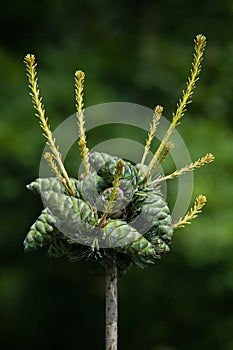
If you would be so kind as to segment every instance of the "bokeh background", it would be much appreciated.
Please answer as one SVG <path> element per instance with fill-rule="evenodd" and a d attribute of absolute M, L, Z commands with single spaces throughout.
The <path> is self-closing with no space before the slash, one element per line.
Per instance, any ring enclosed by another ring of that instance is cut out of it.
<path fill-rule="evenodd" d="M 0 22 L 0 152 L 1 164 L 0 199 L 1 203 L 0 266 L 0 329 L 1 349 L 41 349 L 45 350 L 76 349 L 104 349 L 104 271 L 100 266 L 46 259 L 46 250 L 24 254 L 22 242 L 27 231 L 42 209 L 40 199 L 25 189 L 25 185 L 37 177 L 40 158 L 45 142 L 42 136 L 29 99 L 23 59 L 26 53 L 34 53 L 39 63 L 40 86 L 53 129 L 74 112 L 74 70 L 81 68 L 86 72 L 85 107 L 104 102 L 119 101 L 136 103 L 153 108 L 157 103 L 165 106 L 165 116 L 170 119 L 189 72 L 192 56 L 192 41 L 196 34 L 203 33 L 208 37 L 208 45 L 203 66 L 203 72 L 191 105 L 179 129 L 193 160 L 208 152 L 213 152 L 217 158 L 215 162 L 195 172 L 195 182 L 193 198 L 200 193 L 208 195 L 208 203 L 202 215 L 189 226 L 176 232 L 170 253 L 155 265 L 143 271 L 135 268 L 119 283 L 119 349 L 167 350 L 196 349 L 233 350 L 233 192 L 232 179 L 233 125 L 232 121 L 233 69 L 233 2 L 212 0 L 199 1 L 169 0 L 158 1 L 56 0 L 26 1 L 13 0 L 1 3 Z M 99 129 L 90 138 L 94 145 L 113 131 Z M 71 173 L 77 165 L 68 160 Z M 129 130 L 128 137 L 134 137 L 134 131 Z M 174 201 L 171 188 L 170 202 Z"/>

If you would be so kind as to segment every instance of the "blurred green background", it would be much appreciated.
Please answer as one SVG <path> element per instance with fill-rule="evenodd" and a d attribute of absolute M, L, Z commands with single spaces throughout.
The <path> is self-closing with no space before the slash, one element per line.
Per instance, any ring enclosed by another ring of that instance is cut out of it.
<path fill-rule="evenodd" d="M 0 286 L 0 327 L 1 349 L 42 349 L 46 350 L 75 349 L 104 349 L 104 273 L 103 268 L 82 263 L 72 264 L 62 260 L 48 260 L 44 250 L 24 255 L 22 242 L 29 228 L 42 209 L 40 199 L 27 191 L 24 186 L 37 177 L 41 154 L 45 142 L 42 136 L 29 99 L 23 59 L 26 53 L 34 53 L 39 63 L 40 86 L 53 129 L 74 112 L 74 71 L 80 68 L 86 72 L 85 107 L 104 102 L 119 101 L 136 103 L 152 108 L 157 104 L 165 105 L 165 115 L 168 119 L 174 110 L 190 68 L 193 47 L 192 41 L 196 34 L 203 33 L 208 37 L 208 45 L 203 66 L 203 72 L 191 105 L 178 130 L 186 143 L 193 160 L 208 152 L 215 153 L 215 162 L 195 172 L 195 182 L 193 198 L 200 193 L 208 195 L 208 203 L 202 215 L 189 226 L 176 232 L 173 242 L 172 251 L 154 266 L 144 270 L 132 269 L 119 285 L 119 350 L 171 350 L 190 349 L 233 350 L 233 223 L 232 219 L 233 199 L 232 172 L 233 131 L 232 112 L 233 78 L 233 2 L 229 0 L 186 1 L 182 0 L 144 1 L 124 1 L 88 0 L 26 1 L 13 0 L 1 4 L 0 21 L 0 78 L 0 143 L 1 171 L 0 176 L 1 224 L 0 247 L 1 251 Z M 91 136 L 93 144 L 106 137 L 106 132 L 100 130 Z"/>

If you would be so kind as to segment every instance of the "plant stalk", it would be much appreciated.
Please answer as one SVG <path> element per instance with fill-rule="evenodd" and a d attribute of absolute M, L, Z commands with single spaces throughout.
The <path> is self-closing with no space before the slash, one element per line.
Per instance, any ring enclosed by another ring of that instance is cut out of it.
<path fill-rule="evenodd" d="M 118 331 L 117 330 L 118 303 L 117 296 L 117 266 L 116 257 L 114 257 L 110 265 L 106 267 L 106 345 L 105 350 L 117 350 Z"/>

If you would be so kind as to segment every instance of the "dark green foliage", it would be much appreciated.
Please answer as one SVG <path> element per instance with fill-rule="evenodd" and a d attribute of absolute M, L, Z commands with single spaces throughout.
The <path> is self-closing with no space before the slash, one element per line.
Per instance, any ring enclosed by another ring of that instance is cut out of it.
<path fill-rule="evenodd" d="M 48 256 L 51 258 L 57 258 L 64 257 L 68 259 L 69 261 L 74 262 L 84 259 L 85 260 L 89 260 L 93 252 L 91 248 L 90 247 L 73 242 L 66 237 L 62 235 L 58 232 L 57 235 L 53 241 L 50 245 L 48 251 Z"/>
<path fill-rule="evenodd" d="M 129 162 L 124 161 L 117 157 L 103 153 L 93 152 L 90 156 L 90 162 L 94 171 L 83 180 L 72 179 L 72 183 L 76 190 L 76 197 L 69 196 L 58 178 L 48 178 L 38 179 L 26 187 L 41 195 L 45 209 L 32 227 L 25 240 L 25 250 L 33 249 L 50 243 L 48 253 L 49 257 L 65 257 L 72 261 L 77 261 L 81 259 L 99 261 L 106 265 L 111 259 L 112 254 L 116 254 L 119 267 L 119 276 L 124 274 L 132 264 L 142 267 L 155 262 L 164 253 L 169 251 L 169 244 L 173 233 L 169 209 L 157 187 L 146 187 L 141 184 L 141 176 L 138 175 L 139 165 L 135 166 Z M 113 188 L 112 183 L 114 179 L 116 165 L 119 160 L 124 164 L 113 204 L 104 222 L 100 225 L 100 220 L 110 199 Z"/>

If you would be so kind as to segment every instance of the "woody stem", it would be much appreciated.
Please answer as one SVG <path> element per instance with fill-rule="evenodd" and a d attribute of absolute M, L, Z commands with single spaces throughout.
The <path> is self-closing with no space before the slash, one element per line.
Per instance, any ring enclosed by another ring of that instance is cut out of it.
<path fill-rule="evenodd" d="M 105 350 L 117 350 L 117 340 L 118 335 L 117 328 L 117 318 L 118 314 L 117 295 L 117 265 L 116 258 L 114 255 L 111 265 L 106 267 L 106 345 Z"/>

